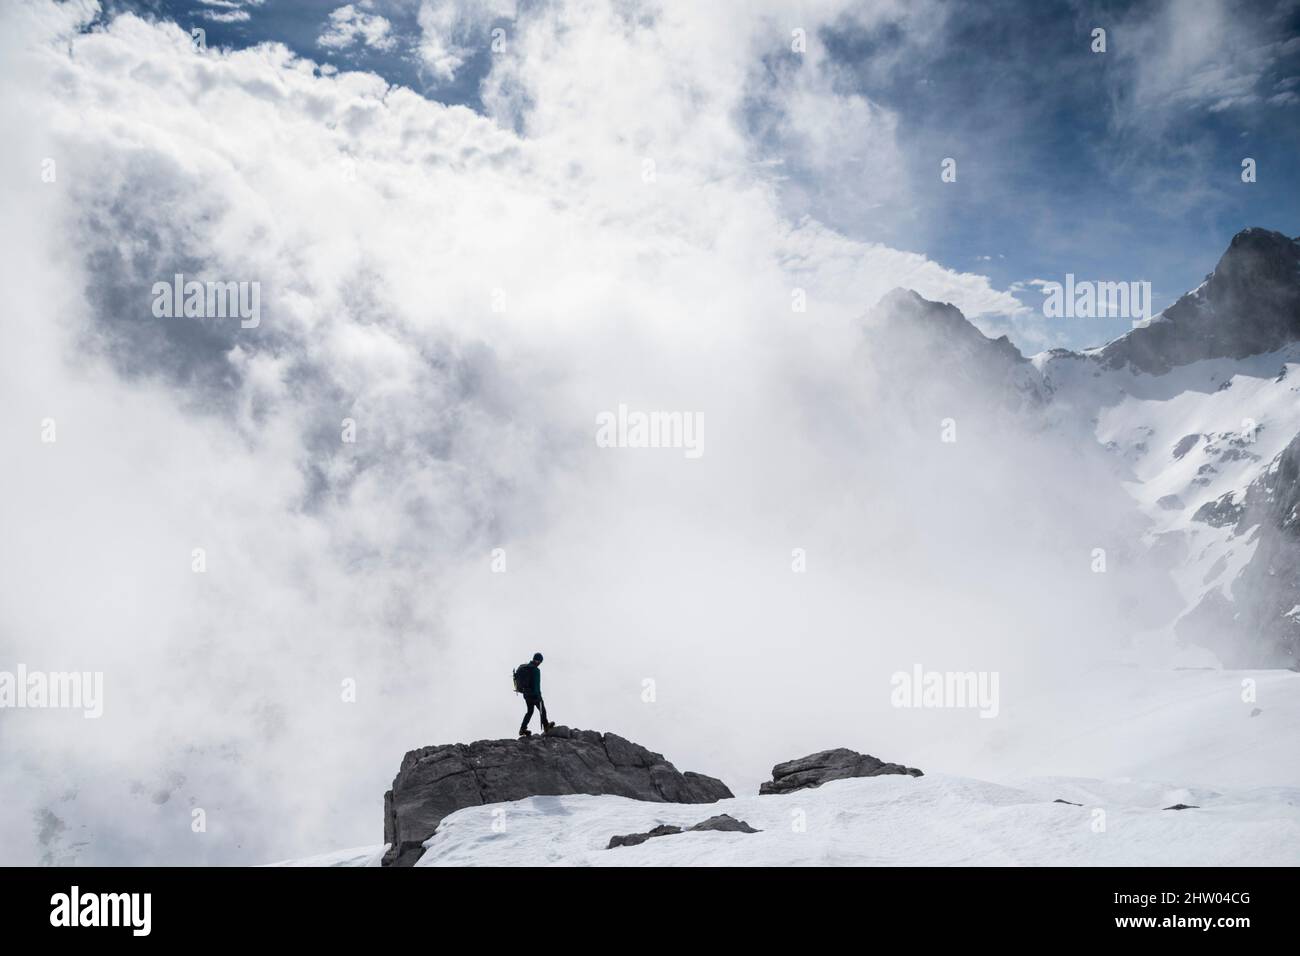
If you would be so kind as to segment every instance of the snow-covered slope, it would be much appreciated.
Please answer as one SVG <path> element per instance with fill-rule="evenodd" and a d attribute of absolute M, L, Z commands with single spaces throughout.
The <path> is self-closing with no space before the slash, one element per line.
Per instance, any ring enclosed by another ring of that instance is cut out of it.
<path fill-rule="evenodd" d="M 538 866 L 1045 865 L 1295 865 L 1300 862 L 1300 788 L 1208 789 L 1121 780 L 1099 781 L 1080 778 L 1039 778 L 1016 787 L 933 773 L 917 779 L 900 775 L 839 781 L 787 795 L 736 797 L 706 807 L 642 802 L 614 796 L 545 796 L 460 810 L 443 820 L 417 866 Z M 651 839 L 641 845 L 607 849 L 611 836 L 648 831 L 663 824 L 689 827 L 716 813 L 726 813 L 758 829 L 760 833 L 690 832 Z M 375 865 L 383 845 L 334 853 L 278 865 L 319 866 Z"/>
<path fill-rule="evenodd" d="M 1081 676 L 1072 695 L 1055 688 L 1026 703 L 985 746 L 972 751 L 959 776 L 917 754 L 883 754 L 923 767 L 925 777 L 889 776 L 841 781 L 783 796 L 744 796 L 705 805 L 651 803 L 610 796 L 539 797 L 460 810 L 442 820 L 419 865 L 1299 865 L 1300 850 L 1300 674 L 1284 671 L 1154 670 L 1119 666 Z M 651 840 L 639 846 L 605 850 L 611 836 L 646 831 L 663 823 L 686 827 L 723 812 L 745 821 L 762 833 L 685 833 Z M 377 844 L 279 864 L 309 866 L 374 866 L 385 848 Z M 1164 810 L 1181 802 L 1198 809 Z"/>
<path fill-rule="evenodd" d="M 445 818 L 417 866 L 508 865 L 711 866 L 870 865 L 1292 865 L 1300 860 L 1300 790 L 1280 788 L 1236 791 L 1195 790 L 1166 785 L 1055 778 L 1014 787 L 943 775 L 892 776 L 831 782 L 819 788 L 781 796 L 739 797 L 706 807 L 652 804 L 605 796 L 536 797 L 497 806 L 467 808 Z M 704 832 L 664 836 L 633 847 L 606 848 L 612 835 L 646 831 L 663 824 L 688 827 L 715 813 L 726 813 L 762 831 L 755 834 Z M 1199 809 L 1163 809 L 1179 803 L 1196 805 Z"/>
<path fill-rule="evenodd" d="M 1176 606 L 1162 610 L 1164 638 L 1207 648 L 1221 665 L 1295 667 L 1300 659 L 1300 366 L 1300 240 L 1253 227 L 1237 234 L 1206 281 L 1165 311 L 1103 347 L 1079 353 L 1056 349 L 1024 361 L 1008 341 L 983 338 L 952 305 L 928 302 L 911 293 L 892 293 L 868 316 L 868 333 L 890 332 L 877 351 L 884 366 L 907 363 L 908 401 L 935 389 L 971 391 L 1017 409 L 1035 428 L 1109 451 L 1114 474 L 1143 518 L 1142 541 L 1112 541 L 1109 550 L 1129 567 L 1170 574 L 1181 598 Z M 963 407 L 945 393 L 945 407 Z"/>
<path fill-rule="evenodd" d="M 1118 478 L 1148 521 L 1145 559 L 1169 571 L 1182 597 L 1182 605 L 1168 622 L 1167 633 L 1209 648 L 1227 667 L 1251 664 L 1292 665 L 1299 622 L 1280 619 L 1300 601 L 1294 580 L 1295 563 L 1300 559 L 1300 543 L 1279 534 L 1277 523 L 1243 509 L 1249 488 L 1277 470 L 1283 453 L 1300 432 L 1300 345 L 1242 359 L 1221 358 L 1201 360 L 1155 376 L 1128 366 L 1108 369 L 1096 357 L 1051 353 L 1033 359 L 1055 397 L 1053 413 L 1061 419 L 1088 419 L 1093 437 L 1113 454 Z M 1260 540 L 1274 539 L 1269 567 L 1261 569 L 1268 586 L 1256 589 L 1245 607 L 1233 587 L 1255 556 Z M 1187 617 L 1208 601 L 1231 608 L 1229 616 L 1245 611 L 1251 627 L 1218 622 L 1213 629 L 1187 627 Z M 1279 619 L 1272 628 L 1258 619 L 1262 614 Z"/>
<path fill-rule="evenodd" d="M 282 861 L 267 865 L 278 867 L 379 867 L 387 845 L 381 845 L 349 848 L 300 859 Z"/>
<path fill-rule="evenodd" d="M 1160 669 L 1117 663 L 1078 672 L 1071 684 L 1043 686 L 1008 703 L 1000 720 L 990 721 L 986 742 L 957 757 L 945 739 L 902 755 L 916 766 L 1003 781 L 1056 776 L 1163 781 L 1203 788 L 1300 787 L 1300 674 L 1285 670 L 1229 671 L 1214 669 Z"/>

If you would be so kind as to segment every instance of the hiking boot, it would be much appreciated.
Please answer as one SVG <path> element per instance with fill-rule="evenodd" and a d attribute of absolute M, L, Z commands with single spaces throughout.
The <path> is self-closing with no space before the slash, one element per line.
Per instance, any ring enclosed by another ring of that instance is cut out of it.
<path fill-rule="evenodd" d="M 523 738 L 532 736 L 532 732 L 528 729 L 524 729 L 519 732 L 519 738 Z"/>

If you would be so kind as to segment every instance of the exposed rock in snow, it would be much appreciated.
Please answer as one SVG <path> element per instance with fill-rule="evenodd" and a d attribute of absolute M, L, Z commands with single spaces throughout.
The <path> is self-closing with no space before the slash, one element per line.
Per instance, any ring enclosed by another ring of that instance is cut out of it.
<path fill-rule="evenodd" d="M 724 813 L 711 817 L 684 830 L 680 827 L 671 825 L 660 825 L 647 832 L 612 836 L 606 849 L 612 849 L 623 846 L 634 846 L 656 837 L 674 835 L 689 831 L 698 832 L 708 831 L 754 833 L 761 832 L 744 822 Z"/>
<path fill-rule="evenodd" d="M 1205 523 L 1217 528 L 1236 524 L 1242 513 L 1242 507 L 1234 503 L 1235 493 L 1228 492 L 1214 501 L 1203 504 L 1193 515 L 1193 520 Z"/>
<path fill-rule="evenodd" d="M 1175 460 L 1180 459 L 1185 456 L 1188 452 L 1198 444 L 1202 436 L 1198 433 L 1183 436 L 1176 445 L 1173 450 L 1173 456 Z"/>
<path fill-rule="evenodd" d="M 922 777 L 922 771 L 897 764 L 884 762 L 874 757 L 843 748 L 820 752 L 776 765 L 772 770 L 773 780 L 760 785 L 760 794 L 783 794 L 807 788 L 817 787 L 832 780 L 859 777 L 870 777 L 889 774 L 903 774 Z"/>
<path fill-rule="evenodd" d="M 1292 612 L 1300 599 L 1300 436 L 1296 437 L 1247 489 L 1241 503 L 1233 506 L 1231 493 L 1212 506 L 1204 506 L 1196 513 L 1212 524 L 1233 524 L 1235 536 L 1250 536 L 1255 550 L 1235 577 L 1230 595 L 1211 590 L 1179 624 L 1180 637 L 1214 650 L 1226 666 L 1278 666 L 1295 668 L 1300 661 L 1300 621 Z"/>
<path fill-rule="evenodd" d="M 622 835 L 616 835 L 610 838 L 607 849 L 612 849 L 623 846 L 633 846 L 638 845 L 652 838 L 683 833 L 682 827 L 667 825 L 660 825 L 646 832 Z"/>
<path fill-rule="evenodd" d="M 390 846 L 384 865 L 410 865 L 420 858 L 423 845 L 446 815 L 465 807 L 506 802 L 526 797 L 570 794 L 615 795 L 644 801 L 702 804 L 733 797 L 722 781 L 693 772 L 681 773 L 661 755 L 611 733 L 556 727 L 550 734 L 521 739 L 485 740 L 472 743 L 431 746 L 407 753 L 385 801 L 385 840 Z"/>
<path fill-rule="evenodd" d="M 689 828 L 692 831 L 706 831 L 756 833 L 761 832 L 742 820 L 738 820 L 728 814 L 724 813 L 716 815 Z"/>

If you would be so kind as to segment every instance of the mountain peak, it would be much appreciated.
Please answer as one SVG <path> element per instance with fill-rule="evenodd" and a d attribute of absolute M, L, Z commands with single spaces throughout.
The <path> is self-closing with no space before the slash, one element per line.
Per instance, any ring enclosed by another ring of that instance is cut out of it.
<path fill-rule="evenodd" d="M 1300 242 L 1279 232 L 1251 226 L 1237 233 L 1202 286 L 1184 295 L 1149 324 L 1134 329 L 1100 349 L 1097 356 L 1109 367 L 1131 366 L 1140 371 L 1161 375 L 1171 368 L 1210 358 L 1242 358 L 1271 351 L 1300 338 Z"/>
<path fill-rule="evenodd" d="M 972 352 L 997 355 L 1001 361 L 1022 362 L 1027 361 L 1005 335 L 994 338 L 985 335 L 952 303 L 929 300 L 911 289 L 896 287 L 882 297 L 864 318 L 864 325 L 868 330 L 879 329 L 889 334 L 913 337 L 910 346 L 917 347 L 932 346 L 950 354 L 968 354 Z"/>
<path fill-rule="evenodd" d="M 1247 227 L 1234 235 L 1227 249 L 1220 259 L 1211 278 L 1296 283 L 1300 278 L 1297 268 L 1300 264 L 1300 242 L 1279 232 L 1258 227 Z"/>

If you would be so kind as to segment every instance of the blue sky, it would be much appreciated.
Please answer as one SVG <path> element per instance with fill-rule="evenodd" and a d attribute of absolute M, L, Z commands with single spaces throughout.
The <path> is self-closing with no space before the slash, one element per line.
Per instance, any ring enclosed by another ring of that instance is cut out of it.
<path fill-rule="evenodd" d="M 811 42 L 820 47 L 819 65 L 837 94 L 860 98 L 887 119 L 892 148 L 883 164 L 856 151 L 861 130 L 824 128 L 823 157 L 779 131 L 786 116 L 770 109 L 760 82 L 748 120 L 757 156 L 781 169 L 785 210 L 795 220 L 810 215 L 851 237 L 923 254 L 952 270 L 987 275 L 995 288 L 1012 291 L 1033 311 L 1042 300 L 1031 279 L 1149 280 L 1157 311 L 1202 281 L 1235 232 L 1249 224 L 1300 235 L 1300 4 L 1293 2 L 1076 3 L 1048 0 L 917 7 L 914 13 L 843 16 L 815 25 Z M 110 0 L 108 11 L 126 9 L 206 29 L 209 45 L 240 47 L 273 39 L 322 64 L 373 72 L 435 100 L 484 110 L 479 88 L 492 66 L 489 31 L 533 14 L 546 4 L 508 2 L 475 7 L 448 0 L 376 0 L 352 6 L 347 20 L 383 18 L 383 33 L 336 36 L 333 46 L 322 42 L 341 3 L 317 0 Z M 1128 328 L 1125 319 L 1078 320 L 1050 325 L 1037 315 L 983 318 L 986 331 L 1007 331 L 1025 351 L 1101 344 Z M 759 67 L 777 87 L 801 66 L 779 34 Z M 424 43 L 442 30 L 461 56 L 451 71 L 432 68 Z M 957 182 L 941 182 L 940 162 L 949 156 L 957 161 Z M 1241 161 L 1257 160 L 1257 182 L 1241 182 Z M 1092 52 L 1092 29 L 1106 29 L 1106 52 Z M 801 23 L 801 4 L 789 4 L 788 22 Z"/>

